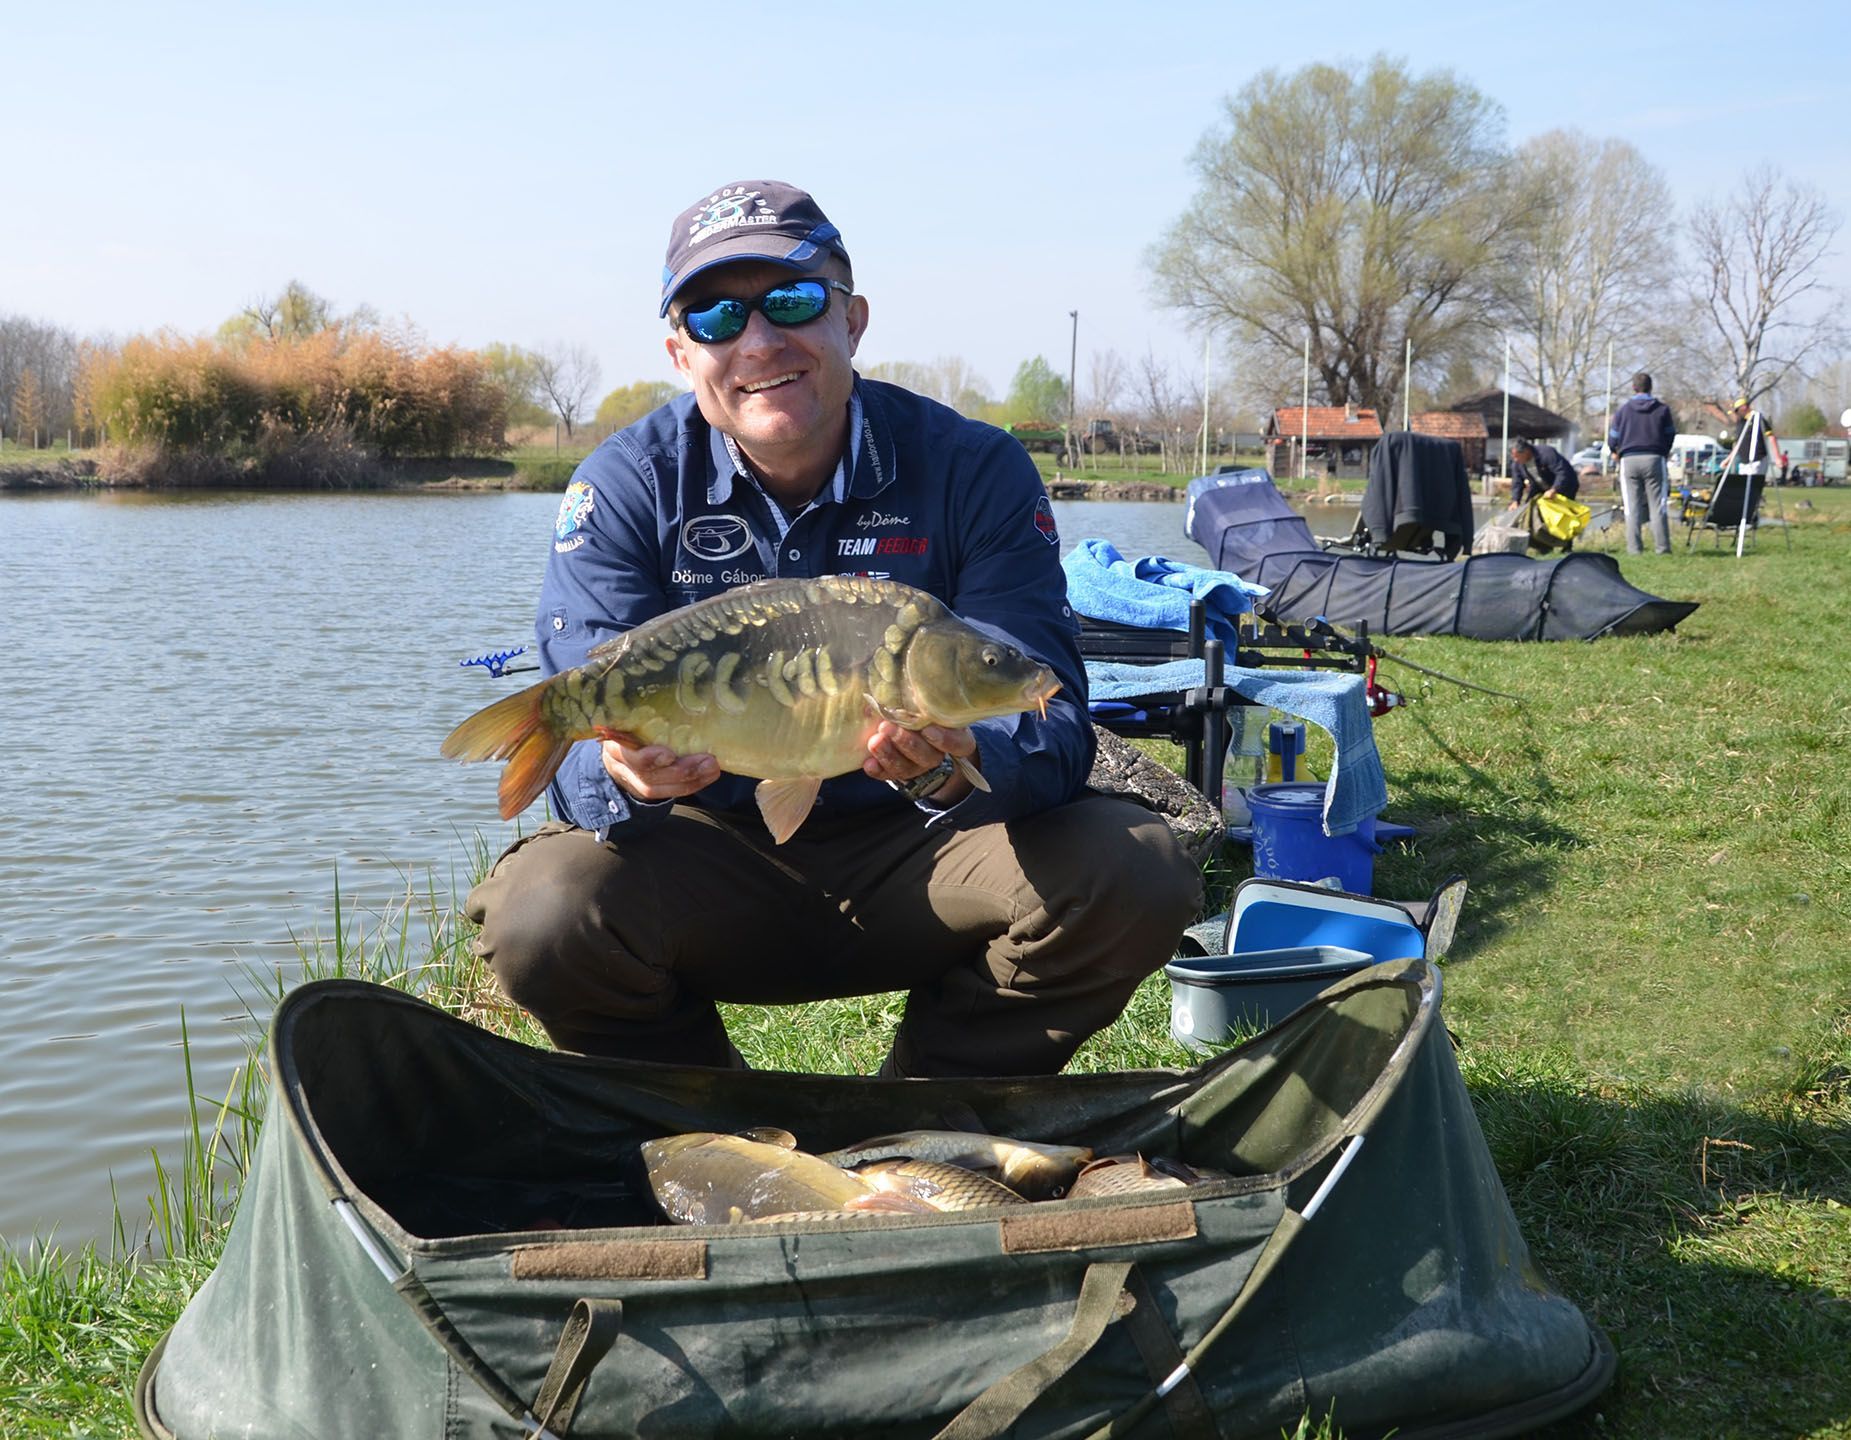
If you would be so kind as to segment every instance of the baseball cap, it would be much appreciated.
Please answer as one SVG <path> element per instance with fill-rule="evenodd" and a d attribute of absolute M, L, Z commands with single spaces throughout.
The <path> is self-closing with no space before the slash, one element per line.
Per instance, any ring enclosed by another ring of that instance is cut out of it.
<path fill-rule="evenodd" d="M 781 264 L 803 272 L 816 271 L 831 254 L 848 264 L 849 258 L 838 231 L 807 192 L 783 182 L 751 179 L 718 188 L 683 211 L 674 221 L 665 259 L 660 315 L 665 316 L 676 293 L 689 279 L 713 265 L 738 260 L 758 260 Z"/>
<path fill-rule="evenodd" d="M 1747 396 L 1739 396 L 1733 403 L 1732 408 L 1751 408 L 1750 401 Z"/>

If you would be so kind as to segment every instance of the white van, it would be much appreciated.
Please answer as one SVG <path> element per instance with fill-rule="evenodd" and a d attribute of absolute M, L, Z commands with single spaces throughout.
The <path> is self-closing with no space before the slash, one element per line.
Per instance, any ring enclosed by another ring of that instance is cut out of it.
<path fill-rule="evenodd" d="M 1667 466 L 1669 478 L 1674 481 L 1683 481 L 1714 473 L 1728 452 L 1714 437 L 1698 433 L 1680 433 L 1675 435 Z"/>

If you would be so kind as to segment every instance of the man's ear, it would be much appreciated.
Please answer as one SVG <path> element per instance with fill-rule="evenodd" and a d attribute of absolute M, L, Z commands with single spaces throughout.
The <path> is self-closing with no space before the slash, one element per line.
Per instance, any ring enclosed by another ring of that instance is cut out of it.
<path fill-rule="evenodd" d="M 684 351 L 684 342 L 680 332 L 677 328 L 665 336 L 665 346 L 672 363 L 677 371 L 686 377 L 690 372 L 689 363 Z"/>
<path fill-rule="evenodd" d="M 860 340 L 864 334 L 869 320 L 869 309 L 867 299 L 858 293 L 849 298 L 847 309 L 847 335 L 851 357 L 856 354 Z"/>

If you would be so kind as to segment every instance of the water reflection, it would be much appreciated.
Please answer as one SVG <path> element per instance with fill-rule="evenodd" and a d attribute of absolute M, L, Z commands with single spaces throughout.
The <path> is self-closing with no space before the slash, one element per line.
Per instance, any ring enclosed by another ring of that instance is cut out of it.
<path fill-rule="evenodd" d="M 558 498 L 551 495 L 121 493 L 0 498 L 0 651 L 8 665 L 0 709 L 10 779 L 0 803 L 0 1152 L 0 1235 L 16 1242 L 53 1233 L 67 1246 L 109 1235 L 111 1176 L 132 1222 L 153 1185 L 151 1146 L 176 1159 L 187 1107 L 179 1043 L 184 1010 L 200 1096 L 222 1098 L 270 988 L 294 978 L 299 946 L 329 945 L 336 882 L 349 921 L 402 908 L 408 894 L 460 895 L 478 847 L 494 853 L 515 833 L 494 816 L 494 767 L 458 767 L 437 755 L 437 739 L 494 693 L 492 680 L 457 660 L 526 642 Z M 1126 555 L 1162 554 L 1199 564 L 1207 557 L 1182 534 L 1182 504 L 1057 502 L 1063 546 L 1093 535 L 1112 539 Z M 1347 531 L 1354 510 L 1325 507 L 1312 523 Z"/>

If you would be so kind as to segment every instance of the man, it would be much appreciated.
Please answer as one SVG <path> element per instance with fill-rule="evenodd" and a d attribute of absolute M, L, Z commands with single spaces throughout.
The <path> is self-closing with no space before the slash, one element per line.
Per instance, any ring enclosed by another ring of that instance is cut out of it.
<path fill-rule="evenodd" d="M 1620 479 L 1625 515 L 1626 544 L 1629 555 L 1643 554 L 1643 536 L 1648 510 L 1655 552 L 1668 555 L 1671 548 L 1667 508 L 1669 488 L 1668 461 L 1677 430 L 1671 410 L 1652 394 L 1653 379 L 1643 370 L 1632 377 L 1632 396 L 1615 411 L 1609 430 L 1608 446 L 1620 459 Z"/>
<path fill-rule="evenodd" d="M 910 998 L 882 1074 L 897 1076 L 1055 1073 L 1165 959 L 1200 903 L 1200 877 L 1160 818 L 1134 804 L 1084 791 L 1095 747 L 1052 511 L 1032 461 L 1013 438 L 900 388 L 860 379 L 850 363 L 870 319 L 840 233 L 806 192 L 778 182 L 750 181 L 713 191 L 675 219 L 662 278 L 667 353 L 692 390 L 610 438 L 580 465 L 560 510 L 537 618 L 543 671 L 579 666 L 593 646 L 659 613 L 762 577 L 880 574 L 919 587 L 1052 667 L 1063 685 L 1046 712 L 914 733 L 883 720 L 871 733 L 862 772 L 827 781 L 808 821 L 774 850 L 743 777 L 722 774 L 713 757 L 617 739 L 575 746 L 548 791 L 555 820 L 507 851 L 465 904 L 482 929 L 477 945 L 509 997 L 535 1014 L 562 1049 L 672 1063 L 739 1064 L 714 1002 L 772 1004 L 908 989 Z M 991 788 L 975 791 L 952 758 L 973 762 Z"/>
<path fill-rule="evenodd" d="M 1511 444 L 1510 453 L 1513 464 L 1511 476 L 1511 504 L 1520 505 L 1543 495 L 1560 495 L 1571 500 L 1577 496 L 1579 481 L 1573 466 L 1555 447 L 1520 438 Z"/>
<path fill-rule="evenodd" d="M 1762 414 L 1752 406 L 1748 396 L 1741 396 L 1733 403 L 1732 414 L 1737 430 L 1732 452 L 1734 460 L 1732 473 L 1745 477 L 1767 476 L 1771 473 L 1768 462 L 1770 457 L 1783 471 L 1787 464 L 1787 459 L 1770 424 Z"/>

